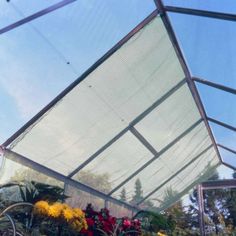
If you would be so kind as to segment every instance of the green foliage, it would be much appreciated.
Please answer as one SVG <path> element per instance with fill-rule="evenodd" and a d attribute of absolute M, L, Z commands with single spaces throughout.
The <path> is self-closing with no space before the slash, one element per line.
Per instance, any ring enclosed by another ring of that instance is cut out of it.
<path fill-rule="evenodd" d="M 41 200 L 46 200 L 49 202 L 63 201 L 67 198 L 69 197 L 64 194 L 64 189 L 61 188 L 57 186 L 53 186 L 46 184 L 33 181 L 31 182 L 27 182 L 23 185 L 20 185 L 20 192 L 22 200 L 26 202 L 34 203 Z"/>
<path fill-rule="evenodd" d="M 138 219 L 142 222 L 142 229 L 144 233 L 155 233 L 155 234 L 161 230 L 169 231 L 174 229 L 174 225 L 172 221 L 162 214 L 156 212 L 146 211 L 141 211 L 137 213 L 133 218 Z"/>
<path fill-rule="evenodd" d="M 19 202 L 23 201 L 24 202 L 28 202 L 33 204 L 38 201 L 41 200 L 46 200 L 50 202 L 60 201 L 64 201 L 68 197 L 64 194 L 64 190 L 63 189 L 59 187 L 33 181 L 29 182 L 27 181 L 23 181 L 25 182 L 13 182 L 3 185 L 0 186 L 0 190 L 2 190 L 2 193 L 5 192 L 9 192 L 8 196 L 9 195 L 14 192 L 18 189 L 19 192 L 18 201 L 14 200 L 8 202 L 11 204 L 15 202 Z M 5 202 L 5 198 L 2 194 L 1 197 L 1 202 Z"/>
<path fill-rule="evenodd" d="M 1 186 L 0 189 L 4 192 L 9 192 L 8 197 L 11 192 L 15 192 L 18 188 L 18 202 L 28 202 L 33 204 L 40 200 L 46 200 L 49 202 L 63 201 L 68 197 L 64 193 L 63 189 L 57 186 L 53 186 L 46 184 L 33 181 L 27 182 L 29 181 L 19 182 L 12 182 Z M 41 225 L 41 220 L 39 221 L 32 216 L 32 208 L 26 207 L 17 207 L 13 209 L 10 213 L 12 217 L 15 221 L 18 229 L 26 235 L 29 232 L 35 235 L 37 230 L 37 226 Z M 3 204 L 2 209 L 10 205 L 16 201 L 10 201 L 4 198 L 3 194 L 1 197 L 1 202 L 5 204 Z"/>

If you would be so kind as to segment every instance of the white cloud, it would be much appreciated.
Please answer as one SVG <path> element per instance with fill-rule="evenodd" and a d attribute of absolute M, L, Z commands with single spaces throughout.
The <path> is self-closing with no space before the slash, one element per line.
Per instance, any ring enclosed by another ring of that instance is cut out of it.
<path fill-rule="evenodd" d="M 35 87 L 32 83 L 30 85 L 30 81 L 26 79 L 18 79 L 17 75 L 15 75 L 8 78 L 1 77 L 0 81 L 2 89 L 4 89 L 14 101 L 16 105 L 16 109 L 17 109 L 22 119 L 26 120 L 32 117 L 46 102 L 49 99 L 47 94 L 39 88 Z"/>

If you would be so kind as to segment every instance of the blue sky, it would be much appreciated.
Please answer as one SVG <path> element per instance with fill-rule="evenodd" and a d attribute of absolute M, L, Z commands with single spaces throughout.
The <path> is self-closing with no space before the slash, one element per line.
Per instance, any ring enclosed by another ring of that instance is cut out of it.
<path fill-rule="evenodd" d="M 4 141 L 56 96 L 60 92 L 98 59 L 142 20 L 153 11 L 155 7 L 152 0 L 112 0 L 108 1 L 100 0 L 80 0 L 52 13 L 38 19 L 31 23 L 4 34 L 0 36 L 0 61 L 1 65 L 0 76 L 0 105 L 1 109 L 0 118 L 0 143 Z M 170 16 L 177 36 L 192 73 L 195 76 L 236 88 L 236 43 L 236 31 L 235 22 L 231 22 L 184 15 L 171 14 Z M 236 99 L 234 95 L 230 95 L 202 85 L 198 88 L 208 115 L 232 125 L 236 126 Z M 0 24 L 1 28 L 35 12 L 55 3 L 59 0 L 44 0 L 40 1 L 24 0 L 13 0 L 9 3 L 0 1 L 0 9 L 5 9 L 0 12 Z M 175 0 L 165 0 L 166 4 L 234 13 L 236 12 L 236 0 L 219 1 L 213 0 L 202 1 L 198 0 L 187 1 Z M 232 148 L 236 149 L 236 132 L 228 131 L 215 125 L 211 124 L 217 140 L 221 143 Z M 231 154 L 225 152 L 221 154 L 232 164 L 236 164 Z M 76 44 L 76 52 L 74 49 Z"/>

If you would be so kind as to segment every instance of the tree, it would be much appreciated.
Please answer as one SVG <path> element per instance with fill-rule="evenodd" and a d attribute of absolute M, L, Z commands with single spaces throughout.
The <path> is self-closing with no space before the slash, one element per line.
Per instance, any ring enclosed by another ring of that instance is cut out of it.
<path fill-rule="evenodd" d="M 227 227 L 235 228 L 236 226 L 236 190 L 232 188 L 225 190 L 225 195 L 226 195 L 225 199 L 225 203 L 224 207 L 226 211 L 227 208 L 227 216 L 225 222 Z M 233 178 L 236 179 L 236 173 L 235 171 L 232 175 Z"/>
<path fill-rule="evenodd" d="M 120 194 L 120 200 L 126 202 L 127 200 L 126 194 L 126 190 L 127 189 L 123 188 Z"/>
<path fill-rule="evenodd" d="M 140 179 L 138 178 L 135 182 L 134 191 L 135 193 L 131 201 L 131 203 L 135 204 L 136 203 L 137 203 L 143 199 L 143 194 L 142 185 Z"/>
<path fill-rule="evenodd" d="M 112 190 L 111 185 L 109 181 L 109 176 L 107 173 L 101 174 L 94 173 L 90 171 L 81 171 L 72 178 L 82 183 L 98 190 L 105 193 L 108 193 Z"/>
<path fill-rule="evenodd" d="M 86 207 L 88 203 L 92 203 L 92 205 L 96 208 L 103 208 L 104 206 L 104 200 L 93 195 L 85 192 L 73 187 L 69 186 L 67 186 L 66 191 L 66 195 L 71 196 L 71 198 L 67 199 L 67 203 L 74 207 L 86 208 L 84 207 Z M 109 179 L 109 175 L 105 173 L 103 174 L 97 174 L 93 173 L 90 171 L 81 171 L 72 178 L 84 184 L 89 186 L 102 192 L 107 193 L 111 191 L 111 185 Z"/>
<path fill-rule="evenodd" d="M 17 170 L 14 176 L 11 177 L 10 181 L 17 182 L 29 181 L 34 181 L 51 185 L 63 187 L 63 183 L 53 178 L 41 173 L 29 168 L 24 168 Z"/>
<path fill-rule="evenodd" d="M 168 208 L 164 210 L 164 214 L 169 220 L 169 221 L 173 223 L 175 230 L 173 231 L 173 235 L 189 235 L 187 221 L 187 215 L 184 209 L 183 205 L 182 200 L 179 200 L 179 201 L 173 204 Z M 167 188 L 165 192 L 165 196 L 161 205 L 161 206 L 166 204 L 166 202 L 172 202 L 174 198 L 178 195 L 178 192 L 173 190 L 170 186 L 169 188 Z"/>

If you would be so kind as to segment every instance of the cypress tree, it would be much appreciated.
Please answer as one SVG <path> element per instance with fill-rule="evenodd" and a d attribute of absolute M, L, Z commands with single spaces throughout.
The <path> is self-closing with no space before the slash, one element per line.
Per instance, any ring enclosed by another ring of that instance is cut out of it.
<path fill-rule="evenodd" d="M 126 190 L 127 189 L 123 188 L 120 194 L 120 200 L 126 202 L 127 200 L 126 194 Z"/>

